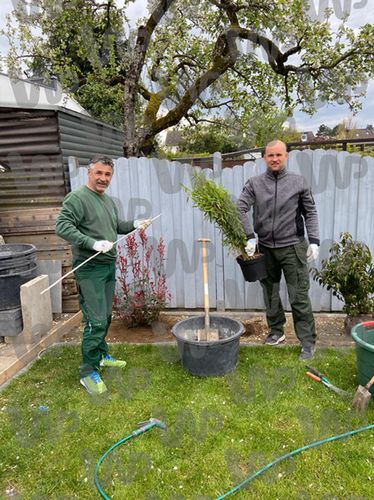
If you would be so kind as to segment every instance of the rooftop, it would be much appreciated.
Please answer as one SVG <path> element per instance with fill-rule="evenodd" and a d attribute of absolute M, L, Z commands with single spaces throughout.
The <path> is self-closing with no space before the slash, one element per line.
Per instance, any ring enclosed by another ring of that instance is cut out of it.
<path fill-rule="evenodd" d="M 54 110 L 58 109 L 63 110 L 67 109 L 73 111 L 89 116 L 91 115 L 76 101 L 66 93 L 63 92 L 61 87 L 56 78 L 53 82 L 53 86 L 47 86 L 38 82 L 33 82 L 26 79 L 16 78 L 12 78 L 4 73 L 0 73 L 0 86 L 1 90 L 0 101 L 0 107 L 24 108 L 33 109 L 47 109 Z"/>

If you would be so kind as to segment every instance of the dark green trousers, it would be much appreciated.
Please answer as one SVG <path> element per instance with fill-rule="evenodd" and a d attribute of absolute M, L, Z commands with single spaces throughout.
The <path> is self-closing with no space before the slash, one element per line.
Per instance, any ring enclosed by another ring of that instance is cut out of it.
<path fill-rule="evenodd" d="M 83 337 L 81 346 L 82 356 L 82 364 L 80 367 L 80 372 L 82 377 L 86 376 L 94 370 L 98 369 L 101 358 L 108 353 L 108 346 L 105 340 L 111 321 L 112 308 L 115 285 L 115 261 L 109 264 L 95 263 L 91 261 L 81 267 L 75 273 L 79 295 L 79 299 L 84 321 Z"/>
<path fill-rule="evenodd" d="M 260 251 L 265 254 L 266 264 L 268 274 L 267 278 L 261 281 L 266 309 L 266 316 L 268 325 L 272 333 L 283 333 L 284 327 L 286 320 L 284 311 L 279 292 L 282 270 L 287 284 L 288 295 L 292 311 L 293 321 L 296 334 L 299 340 L 303 346 L 307 346 L 314 345 L 316 339 L 315 324 L 308 292 L 309 292 L 310 283 L 306 257 L 308 243 L 304 240 L 297 244 L 282 248 L 270 248 L 260 245 Z"/>

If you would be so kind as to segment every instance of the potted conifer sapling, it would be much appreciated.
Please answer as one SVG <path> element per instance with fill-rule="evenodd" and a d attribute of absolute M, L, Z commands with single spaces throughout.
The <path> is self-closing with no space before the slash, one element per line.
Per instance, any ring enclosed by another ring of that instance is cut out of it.
<path fill-rule="evenodd" d="M 208 220 L 216 225 L 222 233 L 223 241 L 223 245 L 227 247 L 230 252 L 237 256 L 236 259 L 241 268 L 244 277 L 246 281 L 252 282 L 266 278 L 265 256 L 257 250 L 253 256 L 249 257 L 245 250 L 247 239 L 242 226 L 238 209 L 227 190 L 222 186 L 210 180 L 206 179 L 204 175 L 195 172 L 192 177 L 192 188 L 183 187 L 193 202 L 193 206 L 200 209 Z"/>

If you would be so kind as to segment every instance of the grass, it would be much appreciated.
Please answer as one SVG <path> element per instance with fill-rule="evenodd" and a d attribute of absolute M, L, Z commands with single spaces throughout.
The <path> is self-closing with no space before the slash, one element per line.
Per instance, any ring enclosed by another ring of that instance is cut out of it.
<path fill-rule="evenodd" d="M 241 347 L 238 369 L 224 378 L 195 378 L 182 369 L 174 346 L 154 346 L 114 345 L 111 353 L 129 360 L 124 372 L 107 369 L 103 376 L 109 388 L 108 396 L 92 399 L 78 383 L 79 347 L 65 346 L 52 348 L 24 374 L 16 379 L 0 393 L 0 499 L 18 495 L 24 499 L 64 498 L 99 499 L 93 482 L 93 470 L 98 459 L 107 448 L 137 428 L 137 423 L 152 416 L 165 421 L 168 426 L 166 432 L 155 428 L 118 448 L 105 460 L 100 473 L 101 483 L 108 495 L 115 499 L 213 499 L 226 492 L 254 471 L 284 454 L 311 442 L 374 422 L 373 401 L 364 416 L 350 409 L 350 399 L 342 398 L 305 376 L 306 368 L 297 360 L 298 348 Z M 232 499 L 373 498 L 373 477 L 374 432 L 370 430 L 356 436 L 307 451 L 270 469 Z M 312 365 L 325 373 L 337 385 L 354 393 L 357 385 L 354 350 L 319 350 Z M 44 412 L 38 408 L 42 405 L 48 407 Z"/>

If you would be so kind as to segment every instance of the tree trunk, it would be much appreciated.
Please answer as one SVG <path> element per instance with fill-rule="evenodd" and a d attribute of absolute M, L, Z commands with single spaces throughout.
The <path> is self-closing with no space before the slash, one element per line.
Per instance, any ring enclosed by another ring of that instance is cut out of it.
<path fill-rule="evenodd" d="M 150 155 L 155 149 L 156 142 L 155 140 L 155 136 L 151 134 L 147 134 L 145 128 L 140 128 L 139 130 L 131 129 L 128 123 L 125 128 L 125 132 L 123 148 L 123 153 L 125 158 L 133 157 L 137 157 Z"/>

